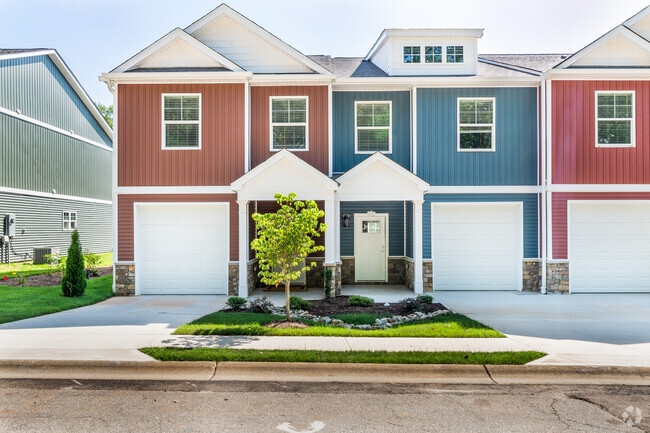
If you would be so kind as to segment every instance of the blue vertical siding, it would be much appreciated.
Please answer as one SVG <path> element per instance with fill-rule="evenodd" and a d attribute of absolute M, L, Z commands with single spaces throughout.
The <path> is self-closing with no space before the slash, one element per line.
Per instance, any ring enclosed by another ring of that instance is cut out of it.
<path fill-rule="evenodd" d="M 27 116 L 68 131 L 72 130 L 76 134 L 112 147 L 112 142 L 89 110 L 58 68 L 47 55 L 0 60 L 0 106 L 13 111 L 19 109 L 23 115 Z"/>
<path fill-rule="evenodd" d="M 355 101 L 392 101 L 392 153 L 385 155 L 410 171 L 411 162 L 410 149 L 410 103 L 410 91 L 380 91 L 364 92 L 333 92 L 333 171 L 338 173 L 345 172 L 367 158 L 370 154 L 355 154 L 355 116 L 354 107 Z"/>
<path fill-rule="evenodd" d="M 538 226 L 538 194 L 425 194 L 423 208 L 423 258 L 427 259 L 431 259 L 431 236 L 432 232 L 431 223 L 431 214 L 432 208 L 431 203 L 436 202 L 523 202 L 523 221 L 524 231 L 523 235 L 524 243 L 524 258 L 535 258 L 539 257 L 538 250 L 538 241 L 539 237 Z"/>
<path fill-rule="evenodd" d="M 406 248 L 407 248 L 405 256 L 413 258 L 413 205 L 411 201 L 406 201 L 406 220 L 405 222 L 407 238 Z"/>
<path fill-rule="evenodd" d="M 345 227 L 341 223 L 340 232 L 340 250 L 341 256 L 354 256 L 354 213 L 365 213 L 371 211 L 378 213 L 385 213 L 389 214 L 389 219 L 388 223 L 389 227 L 389 256 L 404 256 L 404 202 L 393 202 L 340 202 L 341 215 L 350 214 L 350 223 L 349 227 Z"/>
<path fill-rule="evenodd" d="M 474 185 L 537 185 L 537 95 L 536 88 L 427 88 L 417 90 L 417 174 L 432 185 L 457 185 L 461 186 Z M 457 152 L 457 101 L 458 97 L 495 97 L 495 152 Z"/>

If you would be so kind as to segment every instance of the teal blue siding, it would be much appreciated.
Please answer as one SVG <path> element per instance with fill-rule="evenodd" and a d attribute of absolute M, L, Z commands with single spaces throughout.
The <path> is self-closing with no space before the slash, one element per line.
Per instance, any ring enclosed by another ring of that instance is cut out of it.
<path fill-rule="evenodd" d="M 333 92 L 333 172 L 338 173 L 345 172 L 367 158 L 370 154 L 355 154 L 355 113 L 354 109 L 355 101 L 392 101 L 392 153 L 385 155 L 407 169 L 410 169 L 411 160 L 410 153 L 410 91 L 381 91 L 364 92 Z"/>
<path fill-rule="evenodd" d="M 378 213 L 385 213 L 389 214 L 389 230 L 388 234 L 389 238 L 389 256 L 404 256 L 404 232 L 405 228 L 404 221 L 404 202 L 341 202 L 340 206 L 341 214 L 350 214 L 350 223 L 349 227 L 345 227 L 341 223 L 340 232 L 340 250 L 341 256 L 354 256 L 354 213 L 365 213 L 371 211 Z"/>
<path fill-rule="evenodd" d="M 417 90 L 417 175 L 432 185 L 536 185 L 538 160 L 537 155 L 537 88 L 427 88 Z M 457 101 L 458 97 L 495 97 L 495 118 L 496 122 L 494 152 L 457 152 Z"/>
<path fill-rule="evenodd" d="M 538 242 L 539 238 L 538 225 L 538 194 L 426 194 L 423 206 L 423 258 L 427 259 L 431 259 L 431 203 L 436 202 L 523 202 L 524 246 L 524 258 L 535 258 L 539 257 L 538 250 Z"/>
<path fill-rule="evenodd" d="M 73 130 L 75 134 L 104 144 L 108 146 L 112 146 L 111 140 L 57 67 L 47 55 L 0 60 L 0 106 L 13 111 L 19 109 L 23 115 L 27 116 L 68 131 Z"/>
<path fill-rule="evenodd" d="M 406 219 L 405 223 L 406 237 L 406 248 L 407 248 L 405 256 L 413 258 L 413 205 L 411 201 L 406 201 Z"/>

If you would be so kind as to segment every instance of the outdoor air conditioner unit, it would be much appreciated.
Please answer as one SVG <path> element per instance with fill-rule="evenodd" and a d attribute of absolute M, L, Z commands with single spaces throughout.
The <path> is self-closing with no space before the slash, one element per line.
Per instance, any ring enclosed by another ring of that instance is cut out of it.
<path fill-rule="evenodd" d="M 50 255 L 50 256 L 59 254 L 59 248 L 49 247 L 33 247 L 33 264 L 47 264 L 48 262 L 46 255 Z"/>

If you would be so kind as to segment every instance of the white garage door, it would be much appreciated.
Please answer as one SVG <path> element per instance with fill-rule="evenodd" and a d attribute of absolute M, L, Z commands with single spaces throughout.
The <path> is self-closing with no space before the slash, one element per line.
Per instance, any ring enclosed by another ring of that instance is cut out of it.
<path fill-rule="evenodd" d="M 568 242 L 570 285 L 571 292 L 650 292 L 650 202 L 611 201 L 605 202 L 569 202 L 568 219 Z"/>
<path fill-rule="evenodd" d="M 433 274 L 434 290 L 521 290 L 522 280 L 523 238 L 522 203 L 490 203 L 440 204 L 434 203 L 432 210 L 433 236 L 432 241 L 434 270 Z"/>
<path fill-rule="evenodd" d="M 183 203 L 171 204 L 136 204 L 135 250 L 136 254 L 136 286 L 138 294 L 227 294 L 228 230 L 227 208 L 225 204 L 204 203 L 189 204 Z"/>

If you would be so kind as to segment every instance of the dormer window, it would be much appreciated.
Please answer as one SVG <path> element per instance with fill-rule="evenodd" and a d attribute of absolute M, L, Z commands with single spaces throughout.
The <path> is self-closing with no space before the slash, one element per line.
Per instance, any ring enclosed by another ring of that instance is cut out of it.
<path fill-rule="evenodd" d="M 443 59 L 442 50 L 442 46 L 425 46 L 425 63 L 442 63 Z"/>
<path fill-rule="evenodd" d="M 403 46 L 403 59 L 404 63 L 420 63 L 421 59 L 421 55 L 420 46 Z"/>
<path fill-rule="evenodd" d="M 447 59 L 447 63 L 463 63 L 464 59 L 463 54 L 463 46 L 447 46 L 446 49 Z"/>

